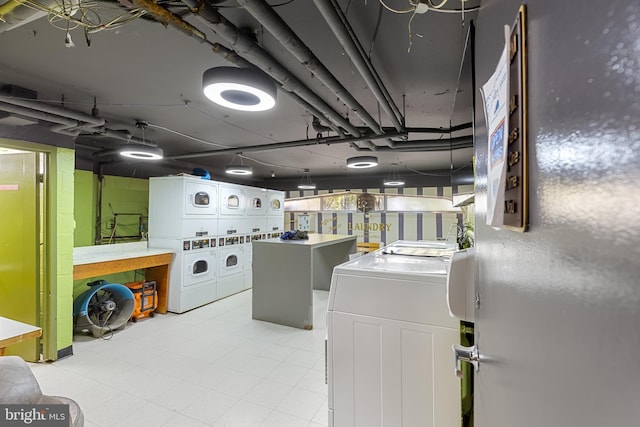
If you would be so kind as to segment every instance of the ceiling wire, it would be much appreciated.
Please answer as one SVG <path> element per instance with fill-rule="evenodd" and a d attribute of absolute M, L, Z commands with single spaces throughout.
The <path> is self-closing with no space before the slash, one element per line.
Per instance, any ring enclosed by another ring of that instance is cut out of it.
<path fill-rule="evenodd" d="M 407 9 L 402 9 L 400 10 L 392 8 L 386 4 L 384 0 L 378 0 L 381 6 L 394 13 L 399 14 L 411 13 L 412 14 L 408 22 L 408 38 L 409 40 L 407 52 L 410 53 L 412 48 L 413 34 L 411 27 L 413 21 L 418 11 L 418 6 L 421 4 L 426 5 L 427 9 L 420 13 L 425 13 L 429 11 L 444 13 L 461 13 L 464 17 L 464 13 L 475 11 L 480 9 L 479 6 L 471 8 L 465 8 L 465 3 L 472 0 L 460 0 L 462 4 L 462 9 L 442 9 L 447 4 L 448 0 L 443 0 L 438 4 L 434 4 L 433 0 L 423 0 L 427 2 L 425 3 L 421 0 L 408 0 L 410 7 Z M 369 58 L 371 55 L 371 51 L 373 48 L 373 41 L 369 54 Z M 423 37 L 420 33 L 414 34 L 419 37 Z M 380 12 L 383 11 L 381 7 Z M 378 25 L 380 21 L 378 20 Z"/>
<path fill-rule="evenodd" d="M 50 7 L 38 2 L 37 0 L 25 0 L 20 3 L 26 7 L 35 10 L 48 13 L 48 21 L 50 25 L 57 29 L 65 31 L 74 29 L 78 27 L 84 27 L 87 32 L 92 33 L 117 28 L 138 18 L 145 14 L 146 11 L 138 8 L 130 10 L 113 18 L 106 22 L 102 22 L 103 20 L 98 11 L 103 10 L 120 10 L 122 8 L 95 1 L 78 1 L 77 3 L 67 0 Z M 61 20 L 66 21 L 62 27 L 56 23 Z M 79 19 L 73 17 L 78 11 L 81 15 Z"/>
<path fill-rule="evenodd" d="M 380 4 L 385 8 L 391 12 L 399 14 L 410 13 L 414 12 L 417 6 L 413 6 L 408 9 L 398 10 L 390 7 L 383 1 L 385 0 L 379 0 Z"/>
<path fill-rule="evenodd" d="M 201 139 L 169 128 L 159 125 L 152 123 L 147 123 L 148 126 L 166 131 L 192 140 L 208 145 L 224 148 L 233 148 L 233 147 L 213 142 Z"/>
<path fill-rule="evenodd" d="M 368 54 L 368 58 L 371 59 L 372 52 L 374 47 L 375 43 L 378 33 L 380 27 L 383 9 L 382 5 L 379 6 L 379 7 L 377 19 L 371 43 Z"/>

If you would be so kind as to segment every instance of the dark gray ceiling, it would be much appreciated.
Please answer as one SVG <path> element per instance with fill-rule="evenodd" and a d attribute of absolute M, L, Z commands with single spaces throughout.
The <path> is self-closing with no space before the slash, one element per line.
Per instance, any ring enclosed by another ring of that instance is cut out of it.
<path fill-rule="evenodd" d="M 232 65 L 212 50 L 212 42 L 233 49 L 233 43 L 212 30 L 208 21 L 191 13 L 180 1 L 157 3 L 205 34 L 206 43 L 155 20 L 151 12 L 132 20 L 129 11 L 136 7 L 127 2 L 80 1 L 71 0 L 79 10 L 71 17 L 108 27 L 91 33 L 88 47 L 83 27 L 70 22 L 70 35 L 76 47 L 65 47 L 66 21 L 49 14 L 26 23 L 33 12 L 21 5 L 5 15 L 8 23 L 0 23 L 0 84 L 18 86 L 37 92 L 38 101 L 90 115 L 95 102 L 98 117 L 106 119 L 106 129 L 128 131 L 135 137 L 160 146 L 168 159 L 153 168 L 138 161 L 134 165 L 100 154 L 125 142 L 84 130 L 75 140 L 79 167 L 106 161 L 105 170 L 121 175 L 190 172 L 193 167 L 203 167 L 219 178 L 225 164 L 241 162 L 254 167 L 254 182 L 275 177 L 299 179 L 307 167 L 312 177 L 346 177 L 373 173 L 369 170 L 346 170 L 345 158 L 360 155 L 376 155 L 381 163 L 375 174 L 387 174 L 392 163 L 398 163 L 401 174 L 457 169 L 471 164 L 472 148 L 451 149 L 450 139 L 464 143 L 472 129 L 454 132 L 429 133 L 413 132 L 419 128 L 445 128 L 471 121 L 471 87 L 458 81 L 468 24 L 475 13 L 393 13 L 374 0 L 337 1 L 404 119 L 408 138 L 372 141 L 379 149 L 366 142 L 321 144 L 275 149 L 248 149 L 239 154 L 190 155 L 214 150 L 245 147 L 316 138 L 312 114 L 279 89 L 276 108 L 266 112 L 255 113 L 232 111 L 209 102 L 202 93 L 202 73 L 209 68 Z M 399 133 L 311 0 L 271 0 L 272 8 L 387 133 Z M 360 117 L 285 49 L 267 29 L 234 0 L 207 4 L 250 37 L 359 131 L 367 135 L 372 133 Z M 450 0 L 443 8 L 452 9 L 477 7 L 478 1 Z M 388 6 L 398 9 L 412 8 L 410 0 L 385 0 Z M 110 20 L 125 13 L 129 21 L 113 28 L 107 25 Z M 25 123 L 0 119 L 0 127 L 15 127 Z M 334 130 L 321 132 L 321 137 L 333 139 L 339 135 Z M 416 141 L 413 152 L 400 149 L 406 142 Z M 143 131 L 135 126 L 136 121 L 146 121 L 149 126 Z M 0 1 L 0 7 L 9 8 L 14 0 Z M 451 117 L 457 92 L 456 115 Z M 424 151 L 435 144 L 437 151 Z"/>

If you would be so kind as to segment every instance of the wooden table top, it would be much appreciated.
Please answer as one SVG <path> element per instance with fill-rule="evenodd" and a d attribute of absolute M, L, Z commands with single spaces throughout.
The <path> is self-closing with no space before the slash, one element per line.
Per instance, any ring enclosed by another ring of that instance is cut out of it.
<path fill-rule="evenodd" d="M 21 342 L 30 339 L 38 337 L 42 334 L 42 329 L 39 327 L 31 325 L 0 316 L 0 348 L 3 348 L 9 345 Z"/>

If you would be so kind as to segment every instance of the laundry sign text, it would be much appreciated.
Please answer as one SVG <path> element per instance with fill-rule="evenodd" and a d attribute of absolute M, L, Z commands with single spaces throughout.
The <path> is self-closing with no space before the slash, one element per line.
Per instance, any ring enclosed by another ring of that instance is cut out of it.
<path fill-rule="evenodd" d="M 349 230 L 364 231 L 391 231 L 391 223 L 349 223 Z"/>

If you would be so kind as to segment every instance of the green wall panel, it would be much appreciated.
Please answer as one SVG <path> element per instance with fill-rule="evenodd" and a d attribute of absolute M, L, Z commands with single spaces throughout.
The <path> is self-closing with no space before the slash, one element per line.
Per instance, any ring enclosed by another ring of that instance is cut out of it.
<path fill-rule="evenodd" d="M 88 171 L 75 170 L 74 173 L 74 216 L 75 222 L 74 243 L 74 247 L 89 246 L 95 244 L 95 233 L 96 201 L 97 197 L 96 190 L 97 178 L 92 172 Z"/>

